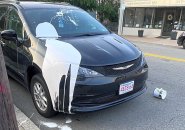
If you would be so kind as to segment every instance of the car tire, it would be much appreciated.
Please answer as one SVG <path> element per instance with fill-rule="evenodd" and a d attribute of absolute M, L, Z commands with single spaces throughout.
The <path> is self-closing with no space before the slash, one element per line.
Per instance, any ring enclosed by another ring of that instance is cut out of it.
<path fill-rule="evenodd" d="M 41 115 L 47 118 L 51 117 L 57 114 L 57 113 L 58 112 L 54 111 L 53 106 L 51 100 L 51 99 L 48 88 L 42 75 L 40 74 L 38 74 L 34 76 L 33 77 L 31 81 L 31 87 L 30 85 L 32 100 L 33 98 L 33 102 L 36 108 L 40 115 Z"/>
<path fill-rule="evenodd" d="M 183 46 L 182 44 L 184 50 L 185 48 L 185 39 L 183 42 Z"/>

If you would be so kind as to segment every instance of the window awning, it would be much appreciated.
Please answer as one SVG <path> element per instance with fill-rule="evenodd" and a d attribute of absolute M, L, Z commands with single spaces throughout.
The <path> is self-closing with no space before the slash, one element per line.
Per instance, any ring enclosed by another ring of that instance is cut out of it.
<path fill-rule="evenodd" d="M 125 3 L 126 7 L 178 7 L 176 6 L 180 7 L 185 6 L 185 0 L 125 0 Z"/>

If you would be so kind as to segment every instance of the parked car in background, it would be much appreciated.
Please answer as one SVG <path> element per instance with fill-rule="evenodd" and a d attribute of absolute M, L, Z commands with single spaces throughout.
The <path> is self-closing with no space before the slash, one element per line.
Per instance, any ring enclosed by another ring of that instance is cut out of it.
<path fill-rule="evenodd" d="M 185 48 L 185 32 L 183 32 L 179 37 L 177 41 L 177 43 L 179 46 L 183 46 L 184 50 Z"/>
<path fill-rule="evenodd" d="M 0 2 L 0 24 L 1 38 L 0 42 L 3 49 L 8 74 L 24 85 L 30 92 L 35 106 L 39 113 L 45 117 L 50 117 L 54 115 L 58 112 L 68 113 L 87 112 L 103 109 L 116 105 L 134 98 L 145 92 L 146 88 L 146 82 L 148 75 L 148 66 L 142 53 L 138 48 L 128 41 L 121 37 L 107 30 L 104 26 L 82 9 L 70 5 L 65 3 L 23 2 Z"/>

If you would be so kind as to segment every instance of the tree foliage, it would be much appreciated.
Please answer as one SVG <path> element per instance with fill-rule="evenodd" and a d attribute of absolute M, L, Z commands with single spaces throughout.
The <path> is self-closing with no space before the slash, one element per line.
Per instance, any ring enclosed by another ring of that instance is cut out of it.
<path fill-rule="evenodd" d="M 97 6 L 97 1 L 95 0 L 33 0 L 36 1 L 42 1 L 57 2 L 66 2 L 79 7 L 85 10 L 91 11 L 96 10 Z"/>
<path fill-rule="evenodd" d="M 83 8 L 85 10 L 90 10 L 88 11 L 96 10 L 97 6 L 97 4 L 96 0 L 62 0 L 76 6 Z"/>
<path fill-rule="evenodd" d="M 112 22 L 117 22 L 118 20 L 118 16 L 119 2 L 115 0 L 98 0 L 100 1 L 97 7 L 98 14 L 101 21 L 105 20 L 106 19 L 110 20 Z"/>

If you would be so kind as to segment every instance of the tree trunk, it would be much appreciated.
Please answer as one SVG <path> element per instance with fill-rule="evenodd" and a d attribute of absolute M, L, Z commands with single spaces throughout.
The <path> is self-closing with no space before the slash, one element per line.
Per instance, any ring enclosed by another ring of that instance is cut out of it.
<path fill-rule="evenodd" d="M 5 66 L 3 54 L 2 49 L 0 44 L 0 130 L 18 130 L 17 122 L 16 118 L 13 104 L 10 90 L 9 83 Z"/>

